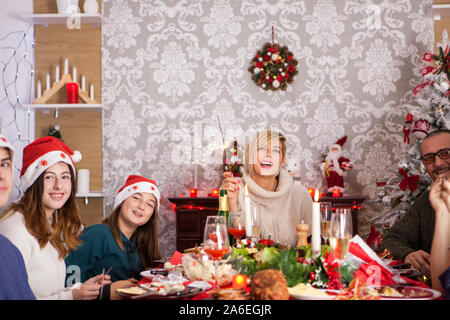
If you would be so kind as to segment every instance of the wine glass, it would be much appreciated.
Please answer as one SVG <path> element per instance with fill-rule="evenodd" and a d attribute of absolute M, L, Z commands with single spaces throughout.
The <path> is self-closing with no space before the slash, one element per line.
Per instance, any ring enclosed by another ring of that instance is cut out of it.
<path fill-rule="evenodd" d="M 332 206 L 331 202 L 321 202 L 320 205 L 320 217 L 321 231 L 321 235 L 324 239 L 325 244 L 327 244 L 328 239 L 330 236 L 330 229 L 332 210 Z"/>
<path fill-rule="evenodd" d="M 342 265 L 347 255 L 348 251 L 349 243 L 352 236 L 352 223 L 350 210 L 347 208 L 337 208 L 335 213 L 332 214 L 330 228 L 330 246 L 332 252 L 339 264 L 339 281 L 342 285 Z"/>
<path fill-rule="evenodd" d="M 216 261 L 221 259 L 230 249 L 229 239 L 228 237 L 226 221 L 224 216 L 208 216 L 205 226 L 203 244 L 203 249 L 211 259 Z"/>
<path fill-rule="evenodd" d="M 242 218 L 240 213 L 230 213 L 229 217 L 228 218 L 228 224 L 227 229 L 229 234 L 230 233 L 236 241 L 237 242 L 239 242 L 246 233 L 246 229 Z"/>

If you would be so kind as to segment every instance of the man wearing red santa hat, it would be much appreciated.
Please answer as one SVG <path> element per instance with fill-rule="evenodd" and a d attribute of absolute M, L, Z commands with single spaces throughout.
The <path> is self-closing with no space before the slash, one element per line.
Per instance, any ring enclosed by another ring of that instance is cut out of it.
<path fill-rule="evenodd" d="M 347 136 L 345 136 L 330 146 L 330 150 L 328 154 L 319 166 L 323 174 L 327 181 L 328 192 L 332 192 L 333 189 L 339 189 L 342 194 L 345 191 L 344 184 L 344 177 L 348 174 L 344 171 L 348 171 L 353 168 L 353 164 L 350 160 L 342 156 L 342 147 L 347 140 Z"/>

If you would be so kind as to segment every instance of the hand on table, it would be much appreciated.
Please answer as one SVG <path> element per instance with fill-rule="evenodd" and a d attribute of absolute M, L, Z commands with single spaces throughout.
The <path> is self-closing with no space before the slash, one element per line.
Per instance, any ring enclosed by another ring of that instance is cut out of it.
<path fill-rule="evenodd" d="M 117 289 L 122 288 L 126 288 L 130 287 L 134 285 L 139 281 L 133 278 L 131 278 L 127 280 L 121 280 L 113 282 L 110 287 L 110 299 L 113 300 L 120 300 L 121 298 L 116 292 Z"/>
<path fill-rule="evenodd" d="M 102 274 L 96 276 L 91 278 L 83 283 L 79 289 L 72 289 L 72 295 L 74 300 L 92 300 L 97 298 L 100 293 L 100 289 L 102 284 Z M 103 281 L 103 286 L 111 283 L 109 275 L 105 275 Z"/>
<path fill-rule="evenodd" d="M 418 250 L 408 254 L 404 259 L 404 263 L 409 263 L 419 271 L 421 272 L 428 277 L 431 277 L 430 260 L 431 255 L 422 250 Z"/>
<path fill-rule="evenodd" d="M 226 171 L 222 174 L 224 178 L 222 182 L 221 189 L 223 189 L 227 190 L 228 199 L 230 212 L 236 212 L 238 211 L 238 207 L 237 205 L 238 201 L 239 189 L 239 180 L 234 177 L 232 172 L 228 171 Z"/>

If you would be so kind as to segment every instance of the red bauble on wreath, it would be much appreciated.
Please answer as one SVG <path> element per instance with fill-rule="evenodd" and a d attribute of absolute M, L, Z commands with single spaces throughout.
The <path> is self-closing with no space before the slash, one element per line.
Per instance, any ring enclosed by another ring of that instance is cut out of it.
<path fill-rule="evenodd" d="M 295 76 L 298 72 L 297 67 L 298 61 L 293 57 L 293 53 L 285 46 L 281 46 L 277 44 L 266 43 L 261 50 L 257 51 L 257 53 L 254 57 L 248 70 L 252 73 L 252 79 L 256 84 L 258 86 L 266 90 L 271 90 L 275 91 L 279 89 L 286 90 L 288 84 L 293 82 Z"/>

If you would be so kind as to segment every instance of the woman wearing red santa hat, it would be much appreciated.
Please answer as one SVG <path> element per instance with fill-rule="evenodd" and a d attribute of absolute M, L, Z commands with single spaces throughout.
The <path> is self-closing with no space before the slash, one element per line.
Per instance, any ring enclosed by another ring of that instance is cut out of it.
<path fill-rule="evenodd" d="M 101 275 L 92 278 L 83 283 L 79 283 L 67 289 L 64 284 L 66 270 L 64 259 L 68 253 L 80 244 L 78 234 L 82 226 L 80 214 L 75 201 L 75 174 L 74 161 L 82 159 L 79 152 L 74 152 L 61 141 L 53 137 L 43 137 L 26 146 L 23 152 L 23 161 L 21 173 L 21 186 L 23 195 L 19 202 L 11 204 L 0 217 L 0 233 L 7 237 L 20 251 L 24 259 L 30 286 L 37 299 L 94 299 L 98 296 L 101 283 Z M 109 283 L 109 276 L 105 282 Z"/>
<path fill-rule="evenodd" d="M 86 279 L 105 270 L 110 270 L 111 279 L 112 283 L 103 289 L 101 299 L 117 299 L 116 288 L 129 287 L 136 283 L 141 271 L 152 266 L 155 260 L 160 259 L 158 236 L 158 213 L 161 200 L 161 196 L 155 181 L 136 175 L 130 175 L 126 181 L 125 185 L 120 188 L 115 198 L 113 212 L 103 220 L 102 224 L 93 225 L 87 228 L 80 237 L 84 244 L 77 249 L 70 253 L 66 259 L 68 281 L 72 275 L 72 270 L 80 270 L 81 280 Z"/>

